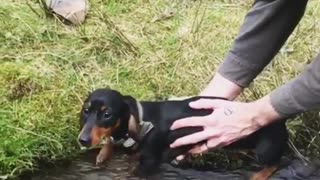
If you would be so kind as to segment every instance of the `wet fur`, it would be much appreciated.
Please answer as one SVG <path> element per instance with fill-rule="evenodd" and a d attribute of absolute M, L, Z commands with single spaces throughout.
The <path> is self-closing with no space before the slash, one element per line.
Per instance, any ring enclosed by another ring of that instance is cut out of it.
<path fill-rule="evenodd" d="M 187 117 L 196 116 L 203 116 L 211 114 L 213 110 L 196 110 L 189 107 L 189 102 L 197 100 L 201 98 L 216 99 L 224 99 L 216 97 L 202 97 L 198 96 L 183 100 L 151 101 L 141 101 L 143 112 L 143 120 L 152 122 L 154 127 L 140 143 L 141 150 L 139 160 L 139 164 L 135 171 L 136 175 L 144 177 L 152 175 L 157 172 L 162 162 L 169 162 L 177 156 L 181 154 L 186 154 L 194 145 L 189 145 L 172 149 L 168 146 L 177 139 L 187 135 L 202 131 L 202 127 L 195 127 L 183 128 L 169 132 L 170 127 L 176 120 Z M 279 121 L 261 129 L 244 139 L 238 141 L 226 147 L 228 149 L 244 149 L 255 150 L 257 160 L 263 167 L 270 167 L 278 164 L 287 146 L 288 133 L 285 125 L 285 121 Z M 128 126 L 129 116 L 132 115 L 138 119 L 138 113 L 136 101 L 133 97 L 121 95 L 118 91 L 107 89 L 98 89 L 91 93 L 85 101 L 90 102 L 99 100 L 101 106 L 111 107 L 114 111 L 116 117 L 108 122 L 94 122 L 99 126 L 108 127 L 113 125 L 118 118 L 120 121 L 120 125 L 112 134 L 115 139 L 122 139 L 128 131 Z M 82 126 L 89 121 L 98 121 L 93 118 L 85 120 L 82 108 L 80 125 Z"/>

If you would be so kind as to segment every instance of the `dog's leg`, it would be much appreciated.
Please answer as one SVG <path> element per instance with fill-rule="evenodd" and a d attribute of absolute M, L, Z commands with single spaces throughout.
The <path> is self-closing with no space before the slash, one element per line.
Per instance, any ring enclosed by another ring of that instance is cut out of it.
<path fill-rule="evenodd" d="M 173 149 L 169 148 L 166 148 L 166 149 L 163 154 L 163 158 L 161 158 L 165 160 L 163 161 L 169 162 L 175 159 L 176 159 L 176 157 L 180 155 L 184 155 L 188 153 L 188 151 L 192 149 L 195 145 L 191 144 L 193 145 L 187 145 L 179 147 Z"/>
<path fill-rule="evenodd" d="M 185 128 L 182 128 L 175 130 L 169 132 L 167 137 L 168 141 L 169 144 L 173 143 L 176 139 L 189 135 L 195 133 L 200 132 L 204 129 L 201 127 L 189 127 Z M 164 154 L 164 159 L 167 161 L 171 161 L 175 159 L 176 159 L 177 156 L 181 155 L 185 155 L 189 153 L 189 149 L 190 150 L 197 144 L 193 144 L 189 145 L 186 145 L 171 149 L 172 148 L 167 148 Z M 203 142 L 198 143 L 201 144 L 205 142 Z"/>
<path fill-rule="evenodd" d="M 256 153 L 256 157 L 260 164 L 262 164 L 265 168 L 263 169 L 259 172 L 254 175 L 251 179 L 254 180 L 265 180 L 267 179 L 275 173 L 280 167 L 280 165 L 281 159 L 287 147 L 287 140 L 288 136 L 286 128 L 284 122 L 279 122 L 281 123 L 270 124 L 272 125 L 266 128 L 267 129 L 262 130 L 260 135 L 258 137 L 255 149 Z"/>
<path fill-rule="evenodd" d="M 159 169 L 161 162 L 162 154 L 164 150 L 165 147 L 163 141 L 163 137 L 160 133 L 155 130 L 152 130 L 145 138 L 144 143 L 143 141 L 143 146 L 140 157 L 139 158 L 139 163 L 133 173 L 138 176 L 141 177 L 145 177 L 150 176 L 156 173 Z"/>
<path fill-rule="evenodd" d="M 96 158 L 96 165 L 100 165 L 111 157 L 113 149 L 114 148 L 112 144 L 110 143 L 108 144 L 104 144 Z"/>
<path fill-rule="evenodd" d="M 258 172 L 253 174 L 253 176 L 249 179 L 252 180 L 267 180 L 278 170 L 278 166 L 277 165 L 273 165 L 275 166 L 266 167 L 261 170 Z"/>

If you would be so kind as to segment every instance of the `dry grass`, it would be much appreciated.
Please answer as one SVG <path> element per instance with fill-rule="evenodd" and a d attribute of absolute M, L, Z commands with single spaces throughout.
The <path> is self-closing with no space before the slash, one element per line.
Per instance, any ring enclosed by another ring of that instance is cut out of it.
<path fill-rule="evenodd" d="M 104 1 L 92 0 L 89 15 L 85 24 L 79 27 L 72 27 L 64 25 L 55 18 L 47 18 L 36 1 L 29 2 L 31 9 L 25 1 L 2 0 L 0 10 L 0 119 L 0 175 L 17 175 L 23 170 L 36 168 L 36 159 L 54 160 L 58 158 L 70 157 L 77 148 L 74 143 L 77 130 L 77 115 L 82 100 L 88 91 L 100 87 L 111 87 L 141 99 L 158 99 L 170 96 L 196 95 L 207 83 L 226 53 L 238 31 L 239 27 L 250 4 L 239 1 L 170 1 L 166 0 L 156 1 L 139 0 L 135 1 L 118 1 L 112 0 Z M 314 0 L 310 2 L 304 19 L 273 62 L 244 94 L 242 98 L 250 100 L 260 97 L 298 74 L 320 49 L 319 27 L 320 17 L 320 3 Z M 292 133 L 294 142 L 298 145 L 307 144 L 307 152 L 317 151 L 320 144 L 318 137 L 319 127 L 312 114 L 288 124 Z M 176 12 L 174 16 L 165 18 L 168 11 Z M 157 21 L 152 21 L 157 17 Z"/>

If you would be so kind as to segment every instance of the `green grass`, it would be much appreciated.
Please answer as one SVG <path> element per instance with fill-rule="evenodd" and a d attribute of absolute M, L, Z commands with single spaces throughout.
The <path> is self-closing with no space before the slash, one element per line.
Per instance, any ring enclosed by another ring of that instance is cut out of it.
<path fill-rule="evenodd" d="M 31 10 L 25 1 L 1 0 L 0 15 L 0 132 L 0 175 L 16 175 L 25 170 L 37 168 L 37 160 L 53 161 L 62 158 L 69 158 L 77 152 L 75 141 L 78 128 L 78 113 L 82 101 L 88 91 L 100 87 L 111 87 L 140 99 L 157 99 L 170 96 L 196 95 L 207 83 L 224 57 L 238 31 L 245 14 L 250 6 L 250 2 L 234 1 L 171 1 L 167 0 L 155 1 L 105 1 L 91 0 L 91 8 L 86 23 L 78 27 L 65 26 L 54 18 L 46 18 L 38 4 L 33 1 L 28 3 L 36 10 L 40 17 Z M 319 26 L 320 18 L 320 3 L 314 0 L 309 3 L 306 15 L 286 45 L 273 62 L 244 94 L 241 98 L 248 100 L 259 98 L 296 75 L 303 69 L 303 65 L 309 62 L 320 50 Z M 293 142 L 299 147 L 307 147 L 305 153 L 318 151 L 319 139 L 317 134 L 320 128 L 318 118 L 311 113 L 289 123 Z M 161 15 L 168 7 L 178 11 L 172 18 L 152 22 L 153 17 Z"/>

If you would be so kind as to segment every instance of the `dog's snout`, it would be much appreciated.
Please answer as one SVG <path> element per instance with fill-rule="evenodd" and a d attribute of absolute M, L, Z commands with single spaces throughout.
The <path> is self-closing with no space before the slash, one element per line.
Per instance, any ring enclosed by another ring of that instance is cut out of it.
<path fill-rule="evenodd" d="M 80 133 L 79 132 L 78 140 L 79 144 L 84 147 L 88 147 L 87 148 L 91 146 L 92 139 L 91 138 L 91 133 L 92 127 L 90 123 L 88 123 L 84 125 Z"/>
<path fill-rule="evenodd" d="M 91 139 L 90 134 L 88 133 L 81 132 L 79 135 L 78 140 L 81 146 L 88 147 L 92 146 L 91 145 L 92 140 Z"/>

